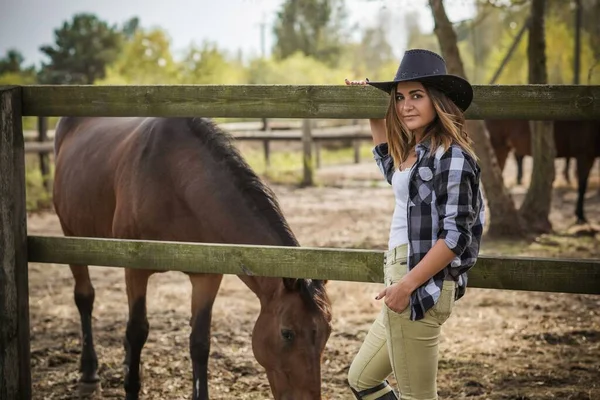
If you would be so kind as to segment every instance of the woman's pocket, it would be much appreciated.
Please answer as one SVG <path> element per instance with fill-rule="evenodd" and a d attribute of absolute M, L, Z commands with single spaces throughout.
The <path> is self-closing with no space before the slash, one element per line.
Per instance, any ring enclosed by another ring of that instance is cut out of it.
<path fill-rule="evenodd" d="M 440 296 L 436 304 L 431 308 L 430 313 L 432 317 L 442 324 L 449 318 L 452 312 L 454 305 L 455 299 L 456 283 L 453 281 L 444 281 Z"/>
<path fill-rule="evenodd" d="M 400 281 L 403 276 L 407 274 L 407 264 L 403 262 L 398 261 L 390 265 L 386 265 L 384 271 L 384 280 L 386 288 Z M 399 313 L 393 310 L 387 306 L 384 301 L 384 306 L 386 310 L 386 314 L 390 314 L 390 316 L 403 316 L 410 315 L 410 305 L 407 306 L 403 311 Z"/>
<path fill-rule="evenodd" d="M 388 307 L 384 302 L 384 306 L 386 310 L 384 321 L 389 322 L 389 321 L 398 318 L 410 319 L 410 302 L 405 309 L 401 312 L 397 312 Z"/>

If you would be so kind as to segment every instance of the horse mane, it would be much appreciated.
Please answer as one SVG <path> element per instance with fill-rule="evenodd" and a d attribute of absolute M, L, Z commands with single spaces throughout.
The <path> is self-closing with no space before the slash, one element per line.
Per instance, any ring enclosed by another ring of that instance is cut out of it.
<path fill-rule="evenodd" d="M 298 279 L 296 284 L 304 303 L 308 306 L 311 311 L 322 313 L 327 321 L 330 322 L 332 317 L 330 302 L 327 294 L 325 288 L 326 281 L 321 280 L 303 279 Z"/>
<path fill-rule="evenodd" d="M 284 217 L 274 193 L 270 188 L 266 186 L 247 163 L 232 142 L 232 136 L 221 129 L 213 122 L 205 118 L 190 118 L 187 123 L 191 131 L 197 136 L 216 159 L 223 163 L 229 170 L 236 187 L 240 190 L 251 207 L 266 218 L 269 225 L 278 235 L 284 246 L 300 246 Z M 299 291 L 304 302 L 311 310 L 323 312 L 329 320 L 330 314 L 329 300 L 325 291 L 325 282 L 320 280 L 283 278 L 285 288 Z"/>

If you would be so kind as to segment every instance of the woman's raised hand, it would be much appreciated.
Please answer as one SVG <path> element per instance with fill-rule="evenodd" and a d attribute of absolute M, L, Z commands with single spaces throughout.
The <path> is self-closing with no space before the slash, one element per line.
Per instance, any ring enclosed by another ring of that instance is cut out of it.
<path fill-rule="evenodd" d="M 347 85 L 366 85 L 369 81 L 367 77 L 365 80 L 360 80 L 350 81 L 347 79 L 345 79 L 346 86 Z"/>

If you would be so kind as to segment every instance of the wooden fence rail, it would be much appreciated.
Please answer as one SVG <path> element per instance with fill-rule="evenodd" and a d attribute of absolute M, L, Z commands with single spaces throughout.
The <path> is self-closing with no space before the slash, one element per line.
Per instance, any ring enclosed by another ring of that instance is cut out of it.
<path fill-rule="evenodd" d="M 108 266 L 202 273 L 247 274 L 261 276 L 306 278 L 383 283 L 383 251 L 355 249 L 338 249 L 295 247 L 234 245 L 132 240 L 38 236 L 28 236 L 28 257 L 31 262 Z M 514 257 L 497 257 L 481 256 L 469 275 L 469 286 L 481 288 L 571 293 L 600 294 L 600 260 L 549 259 Z"/>
<path fill-rule="evenodd" d="M 299 86 L 277 85 L 185 85 L 113 86 L 36 86 L 22 86 L 23 116 L 193 116 L 247 118 L 350 118 L 355 119 L 382 118 L 385 113 L 388 95 L 372 87 L 311 85 Z M 487 119 L 574 120 L 597 119 L 600 115 L 600 86 L 566 85 L 474 85 L 474 101 L 465 115 L 469 119 Z"/>

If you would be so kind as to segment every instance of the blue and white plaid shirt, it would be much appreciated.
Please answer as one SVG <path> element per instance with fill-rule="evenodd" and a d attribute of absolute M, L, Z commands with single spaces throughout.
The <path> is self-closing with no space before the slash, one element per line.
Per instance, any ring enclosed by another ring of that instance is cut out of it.
<path fill-rule="evenodd" d="M 408 221 L 408 238 L 409 252 L 407 261 L 409 270 L 416 266 L 439 239 L 444 240 L 447 245 L 456 255 L 451 263 L 412 293 L 410 301 L 411 313 L 411 320 L 422 319 L 426 313 L 438 300 L 444 280 L 451 279 L 457 282 L 456 299 L 461 298 L 465 293 L 467 282 L 467 272 L 475 263 L 478 256 L 484 224 L 484 205 L 480 182 L 480 169 L 476 161 L 457 144 L 452 144 L 445 152 L 441 146 L 432 154 L 429 140 L 416 145 L 417 160 L 411 169 L 409 181 Z M 387 143 L 376 145 L 373 151 L 375 161 L 390 185 L 395 169 L 393 160 L 388 151 Z"/>

